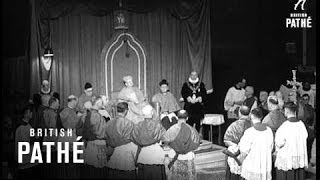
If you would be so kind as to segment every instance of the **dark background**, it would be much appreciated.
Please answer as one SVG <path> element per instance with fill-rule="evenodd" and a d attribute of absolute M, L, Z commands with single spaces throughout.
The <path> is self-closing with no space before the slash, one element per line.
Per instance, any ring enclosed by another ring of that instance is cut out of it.
<path fill-rule="evenodd" d="M 210 96 L 208 104 L 208 112 L 219 113 L 223 113 L 223 100 L 228 89 L 243 75 L 247 78 L 248 85 L 254 85 L 257 95 L 260 90 L 264 89 L 268 91 L 277 90 L 285 80 L 292 77 L 291 69 L 302 63 L 302 29 L 286 29 L 285 24 L 285 18 L 289 17 L 289 14 L 294 12 L 293 8 L 295 1 L 291 0 L 249 0 L 245 1 L 235 0 L 228 0 L 224 1 L 211 1 L 212 59 L 212 70 L 213 92 Z M 25 56 L 30 32 L 30 6 L 28 0 L 2 0 L 2 62 L 9 61 L 8 58 L 13 57 Z M 315 0 L 308 0 L 305 5 L 308 10 L 308 14 L 312 16 L 313 28 L 307 30 L 307 65 L 312 66 L 316 65 L 316 29 L 315 25 L 316 19 Z M 297 47 L 297 53 L 293 55 L 289 55 L 285 49 L 285 42 L 295 42 Z M 29 74 L 28 62 L 26 62 L 26 70 L 18 73 L 24 73 L 24 79 L 17 83 L 26 84 Z M 29 88 L 25 86 L 25 92 L 21 92 L 21 96 L 28 96 Z M 10 74 L 2 75 L 2 80 L 10 78 Z M 7 97 L 6 91 L 2 91 L 2 97 Z"/>

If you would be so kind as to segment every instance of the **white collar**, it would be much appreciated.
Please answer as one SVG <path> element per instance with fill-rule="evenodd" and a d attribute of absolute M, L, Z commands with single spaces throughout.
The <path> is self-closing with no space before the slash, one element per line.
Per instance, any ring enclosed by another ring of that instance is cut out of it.
<path fill-rule="evenodd" d="M 50 88 L 46 91 L 42 88 L 41 87 L 41 92 L 45 94 L 49 94 L 50 92 Z"/>
<path fill-rule="evenodd" d="M 199 78 L 195 79 L 197 80 L 192 80 L 189 76 L 189 79 L 188 79 L 190 83 L 194 84 L 198 82 L 199 82 Z"/>
<path fill-rule="evenodd" d="M 22 121 L 28 124 L 30 123 L 26 121 L 24 117 L 22 120 Z"/>
<path fill-rule="evenodd" d="M 296 118 L 296 116 L 294 115 L 289 114 L 287 117 L 287 119 L 292 118 Z"/>

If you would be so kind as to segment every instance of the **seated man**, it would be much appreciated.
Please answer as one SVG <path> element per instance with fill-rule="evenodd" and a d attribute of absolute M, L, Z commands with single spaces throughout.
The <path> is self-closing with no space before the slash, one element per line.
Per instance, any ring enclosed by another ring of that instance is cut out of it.
<path fill-rule="evenodd" d="M 152 101 L 154 104 L 159 103 L 160 107 L 160 114 L 166 113 L 167 114 L 180 110 L 180 107 L 176 99 L 172 93 L 170 92 L 169 91 L 168 82 L 164 79 L 159 83 L 160 89 L 160 93 L 155 94 L 152 98 Z"/>
<path fill-rule="evenodd" d="M 44 106 L 48 107 L 50 105 L 48 105 L 50 97 L 51 97 L 50 92 L 50 88 L 49 81 L 45 80 L 43 80 L 41 86 L 41 90 L 39 94 L 41 95 L 41 101 L 42 101 Z"/>
<path fill-rule="evenodd" d="M 95 98 L 95 96 L 93 94 L 93 89 L 91 83 L 87 83 L 89 82 L 85 83 L 84 89 L 84 93 L 81 94 L 78 99 L 77 108 L 78 111 L 83 114 L 87 111 L 86 110 L 84 107 L 84 102 L 85 104 L 88 100 L 89 101 L 93 102 Z"/>
<path fill-rule="evenodd" d="M 125 86 L 122 88 L 118 95 L 118 101 L 121 102 L 127 102 L 129 106 L 129 109 L 127 114 L 126 117 L 127 118 L 135 123 L 139 123 L 137 122 L 144 120 L 142 111 L 143 107 L 147 105 L 148 103 L 142 92 L 138 89 L 140 88 L 135 87 L 133 82 L 132 80 L 132 76 L 126 76 L 123 78 L 124 84 Z"/>

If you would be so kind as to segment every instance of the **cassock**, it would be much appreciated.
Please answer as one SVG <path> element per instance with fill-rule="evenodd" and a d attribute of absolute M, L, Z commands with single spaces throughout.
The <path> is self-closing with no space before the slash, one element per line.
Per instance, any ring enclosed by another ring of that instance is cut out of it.
<path fill-rule="evenodd" d="M 81 171 L 81 177 L 90 178 L 106 178 L 109 172 L 107 167 L 108 155 L 110 148 L 106 144 L 106 140 L 104 139 L 104 135 L 107 124 L 106 120 L 96 109 L 92 109 L 88 111 L 85 117 L 85 121 L 83 125 L 83 138 L 85 141 L 85 149 L 83 154 L 84 164 L 84 170 Z"/>
<path fill-rule="evenodd" d="M 225 133 L 224 138 L 225 145 L 228 146 L 228 150 L 234 153 L 239 150 L 237 146 L 245 131 L 252 126 L 252 124 L 249 118 L 239 118 L 241 119 L 237 120 L 230 124 Z M 241 169 L 241 167 L 237 164 L 235 160 L 228 156 L 227 161 L 226 179 L 236 180 L 240 179 Z"/>
<path fill-rule="evenodd" d="M 244 102 L 243 101 L 243 105 L 248 106 L 250 110 L 252 110 L 256 108 L 257 108 L 257 98 L 253 96 L 249 98 L 246 98 Z"/>
<path fill-rule="evenodd" d="M 235 144 L 238 144 L 246 129 L 250 128 L 252 125 L 251 120 L 247 118 L 240 118 L 239 120 L 235 121 L 231 124 L 230 125 L 227 129 L 224 136 L 224 141 L 227 142 L 225 141 L 231 142 Z"/>
<path fill-rule="evenodd" d="M 181 92 L 181 94 L 184 100 L 185 106 L 184 104 L 184 108 L 188 113 L 188 118 L 189 116 L 187 123 L 192 126 L 194 125 L 192 124 L 196 124 L 196 128 L 199 133 L 200 127 L 200 122 L 204 117 L 204 104 L 206 100 L 207 96 L 206 88 L 205 87 L 204 83 L 199 81 L 195 83 L 191 83 L 190 80 L 189 81 L 184 83 Z M 202 98 L 202 102 L 198 102 L 194 103 L 188 102 L 188 97 L 193 98 L 191 99 L 196 99 L 200 97 Z"/>
<path fill-rule="evenodd" d="M 91 95 L 93 96 L 88 96 L 84 93 L 82 93 L 79 98 L 78 101 L 77 106 L 77 110 L 82 113 L 85 113 L 86 111 L 85 107 L 84 106 L 85 103 L 89 101 L 93 102 L 91 101 L 93 101 L 95 96 Z"/>
<path fill-rule="evenodd" d="M 53 108 L 48 108 L 43 111 L 44 127 L 45 128 L 57 128 L 57 122 L 58 110 L 52 109 Z M 43 139 L 44 142 L 56 142 L 58 138 L 57 136 L 44 136 Z M 52 148 L 54 147 L 53 145 Z M 44 150 L 45 152 L 45 149 Z"/>
<path fill-rule="evenodd" d="M 137 123 L 144 120 L 144 117 L 142 111 L 143 107 L 147 105 L 148 104 L 142 92 L 136 87 L 123 87 L 121 91 L 119 92 L 118 96 L 118 100 L 123 102 L 127 102 L 128 103 L 128 107 L 129 109 L 127 114 L 126 117 L 127 118 L 132 121 L 132 122 Z"/>
<path fill-rule="evenodd" d="M 261 103 L 258 105 L 258 109 L 259 108 L 262 110 L 263 116 L 264 117 L 269 113 L 267 105 L 267 102 L 266 101 Z"/>
<path fill-rule="evenodd" d="M 23 124 L 18 127 L 15 133 L 15 145 L 16 143 L 15 150 L 15 156 L 17 161 L 18 159 L 18 142 L 29 142 L 30 144 L 30 150 L 34 149 L 33 148 L 32 136 L 31 138 L 30 135 L 30 131 L 32 128 L 30 124 L 23 121 Z M 21 170 L 23 175 L 25 173 L 22 171 L 28 171 L 29 168 L 29 171 L 34 171 L 35 169 L 34 167 L 39 164 L 38 163 L 36 160 L 35 163 L 30 163 L 31 159 L 31 154 L 32 156 L 31 150 L 30 153 L 22 156 L 22 163 L 18 163 L 18 169 Z M 20 176 L 20 174 L 22 173 L 18 172 L 18 176 Z M 22 178 L 27 178 L 25 177 L 19 177 Z"/>
<path fill-rule="evenodd" d="M 62 167 L 65 170 L 63 176 L 62 174 L 62 178 L 66 178 L 70 179 L 75 178 L 79 178 L 80 176 L 80 168 L 79 164 L 73 163 L 72 164 L 73 152 L 72 154 L 73 148 L 73 142 L 76 142 L 77 135 L 76 134 L 76 127 L 80 120 L 80 117 L 76 114 L 76 110 L 72 108 L 68 107 L 66 107 L 60 112 L 58 122 L 60 119 L 62 128 L 67 129 L 72 129 L 72 136 L 60 136 L 58 140 L 58 142 L 69 142 L 69 152 L 70 150 L 69 159 L 69 163 L 65 164 L 63 162 Z M 61 144 L 64 145 L 64 143 Z"/>
<path fill-rule="evenodd" d="M 265 125 L 260 123 L 256 123 L 251 127 L 246 130 L 239 143 L 239 149 L 241 153 L 246 155 L 246 156 L 242 163 L 241 168 L 241 176 L 247 180 L 271 180 L 272 176 L 271 172 L 272 166 L 272 154 L 273 146 L 274 142 L 273 133 L 271 129 Z"/>
<path fill-rule="evenodd" d="M 295 117 L 291 117 L 281 125 L 278 129 L 275 135 L 276 158 L 275 162 L 276 172 L 276 179 L 283 180 L 296 179 L 294 180 L 304 179 L 304 168 L 308 167 L 307 147 L 306 143 L 308 135 L 307 131 L 303 122 L 299 120 Z"/>
<path fill-rule="evenodd" d="M 166 92 L 165 94 L 161 93 L 159 93 L 155 94 L 152 98 L 152 102 L 155 103 L 159 103 L 160 105 L 160 114 L 164 112 L 168 112 L 169 113 L 174 112 L 180 110 L 180 107 L 176 99 L 172 93 L 170 92 Z"/>
<path fill-rule="evenodd" d="M 224 108 L 226 112 L 227 110 L 227 115 L 228 119 L 237 119 L 238 117 L 238 110 L 240 106 L 240 104 L 235 104 L 238 102 L 243 102 L 245 99 L 245 90 L 242 88 L 237 88 L 236 86 L 232 86 L 234 87 L 229 88 L 225 97 L 224 104 Z"/>
<path fill-rule="evenodd" d="M 138 146 L 131 141 L 131 135 L 134 127 L 134 123 L 125 117 L 119 116 L 119 114 L 116 118 L 109 121 L 105 130 L 105 134 L 104 134 L 107 144 L 113 148 L 115 148 L 111 155 L 107 165 L 110 169 L 109 177 L 112 179 L 136 179 L 136 175 L 135 170 L 136 169 L 135 162 L 136 155 Z"/>
<path fill-rule="evenodd" d="M 270 111 L 264 118 L 262 122 L 263 123 L 270 127 L 274 133 L 275 133 L 280 126 L 285 120 L 286 122 L 286 119 L 284 115 L 281 111 L 277 109 L 277 110 Z"/>

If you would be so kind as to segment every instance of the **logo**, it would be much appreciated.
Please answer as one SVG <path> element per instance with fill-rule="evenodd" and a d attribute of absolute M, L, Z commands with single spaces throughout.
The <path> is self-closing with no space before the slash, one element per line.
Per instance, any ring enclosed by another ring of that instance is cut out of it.
<path fill-rule="evenodd" d="M 306 0 L 297 0 L 297 1 L 294 5 L 294 11 L 297 11 L 298 6 L 300 5 L 302 11 L 305 11 L 301 13 L 300 12 L 296 12 L 290 13 L 288 18 L 286 18 L 286 28 L 312 28 L 312 17 L 308 15 L 308 14 L 305 10 L 304 6 L 306 2 Z"/>
<path fill-rule="evenodd" d="M 304 10 L 304 5 L 306 1 L 307 0 L 297 0 L 299 1 L 295 4 L 294 9 L 295 10 L 297 10 L 298 5 L 301 4 L 301 10 Z"/>

